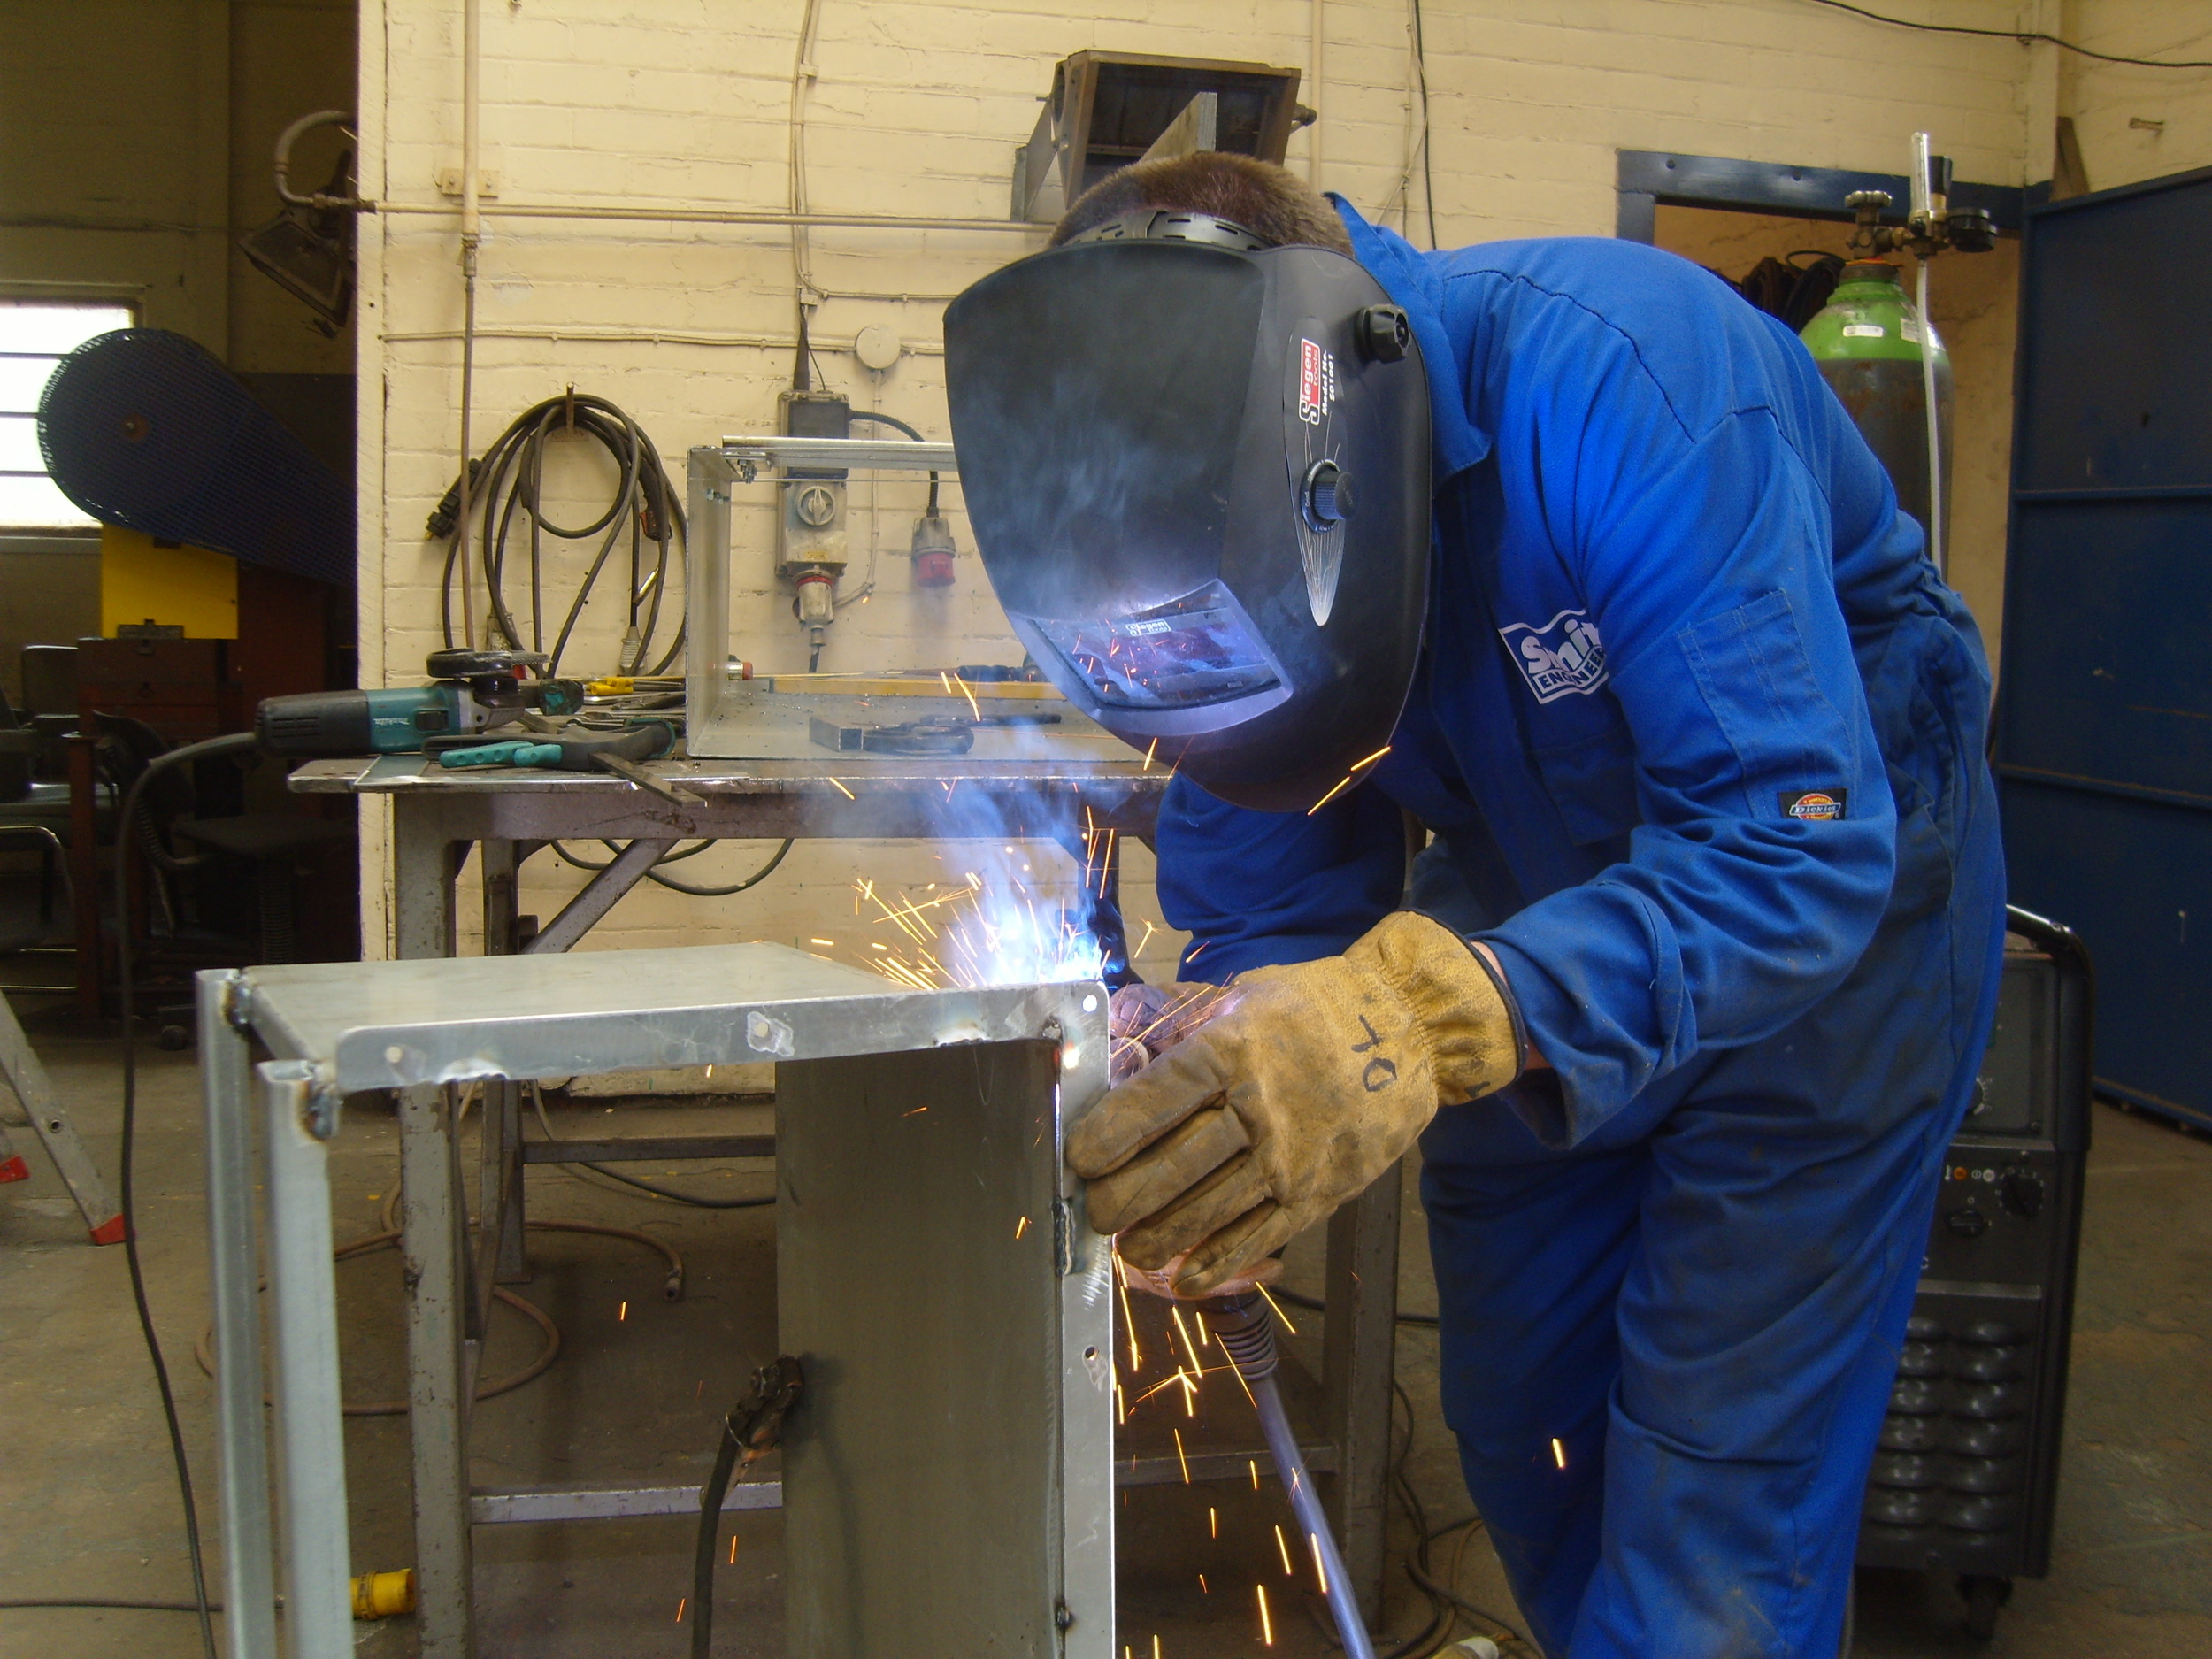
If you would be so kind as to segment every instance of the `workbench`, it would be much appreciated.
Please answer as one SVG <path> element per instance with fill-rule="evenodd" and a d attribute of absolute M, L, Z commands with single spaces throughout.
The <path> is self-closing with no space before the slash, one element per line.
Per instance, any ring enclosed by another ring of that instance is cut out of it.
<path fill-rule="evenodd" d="M 1056 841 L 1089 867 L 1110 966 L 1126 958 L 1118 934 L 1118 837 L 1149 842 L 1167 773 L 1137 760 L 958 760 L 852 756 L 817 760 L 671 759 L 648 771 L 699 800 L 677 803 L 618 776 L 504 769 L 447 771 L 414 756 L 305 762 L 290 777 L 294 791 L 387 797 L 392 814 L 394 936 L 402 959 L 457 955 L 457 881 L 472 850 L 480 857 L 486 953 L 540 955 L 569 949 L 677 842 L 693 838 L 949 840 L 974 835 L 976 795 L 987 801 L 995 837 Z M 459 1315 L 496 1280 L 523 1275 L 523 1167 L 559 1157 L 556 1147 L 523 1138 L 520 1087 L 495 1080 L 484 1086 L 481 1245 L 470 1252 L 453 1231 L 453 1210 L 432 1191 L 457 1164 L 451 1101 L 402 1098 L 403 1248 L 411 1264 L 409 1332 L 415 1514 L 423 1659 L 472 1659 L 468 1529 L 473 1524 L 696 1511 L 696 1488 L 507 1494 L 474 1491 L 468 1469 L 469 1390 L 454 1391 L 446 1353 L 473 1340 Z M 1319 1438 L 1306 1451 L 1313 1470 L 1335 1475 L 1331 1508 L 1348 1571 L 1371 1617 L 1381 1605 L 1401 1187 L 1396 1167 L 1330 1222 Z M 525 861 L 554 840 L 627 843 L 560 910 L 526 939 L 518 934 L 518 874 Z M 1176 1456 L 1121 1453 L 1117 1483 L 1151 1485 L 1186 1478 Z M 1240 1472 L 1263 1449 L 1256 1443 L 1190 1459 L 1196 1479 Z M 726 1156 L 774 1148 L 701 1141 L 688 1153 L 657 1141 L 649 1156 Z"/>

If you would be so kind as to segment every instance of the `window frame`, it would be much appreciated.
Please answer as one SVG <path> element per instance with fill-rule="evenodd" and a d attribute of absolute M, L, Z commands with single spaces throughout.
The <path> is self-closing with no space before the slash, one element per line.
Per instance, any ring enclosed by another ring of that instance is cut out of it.
<path fill-rule="evenodd" d="M 146 294 L 142 288 L 96 284 L 30 284 L 0 283 L 0 312 L 39 307 L 121 311 L 127 319 L 119 326 L 134 328 L 142 325 Z M 73 542 L 98 536 L 100 527 L 96 522 L 24 522 L 0 517 L 0 543 L 19 545 L 30 542 Z M 14 351 L 0 346 L 0 362 L 42 361 L 57 364 L 68 353 Z M 0 477 L 51 479 L 50 472 L 44 469 L 0 468 Z M 0 420 L 36 420 L 36 409 L 26 411 L 0 410 Z"/>

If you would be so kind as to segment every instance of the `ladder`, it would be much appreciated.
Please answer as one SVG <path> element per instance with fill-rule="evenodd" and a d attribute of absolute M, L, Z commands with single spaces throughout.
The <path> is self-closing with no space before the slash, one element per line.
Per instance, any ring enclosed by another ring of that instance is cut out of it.
<path fill-rule="evenodd" d="M 33 1051 L 10 1004 L 0 995 L 0 1075 L 20 1101 L 35 1131 L 72 1196 L 96 1245 L 122 1243 L 125 1234 L 124 1220 L 104 1179 L 86 1150 L 61 1106 L 50 1078 Z M 29 1168 L 0 1127 L 0 1184 L 27 1179 Z"/>

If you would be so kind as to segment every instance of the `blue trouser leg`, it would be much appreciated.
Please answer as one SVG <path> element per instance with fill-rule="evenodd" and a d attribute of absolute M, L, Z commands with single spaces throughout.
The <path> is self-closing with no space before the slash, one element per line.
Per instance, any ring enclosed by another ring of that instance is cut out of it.
<path fill-rule="evenodd" d="M 1506 1108 L 1490 1102 L 1446 1110 L 1424 1141 L 1423 1194 L 1440 1295 L 1440 1376 L 1445 1417 L 1458 1440 L 1463 1475 L 1540 1646 L 1562 1654 L 1599 1555 L 1609 1394 L 1620 1364 L 1614 1305 L 1634 1246 L 1647 1156 L 1640 1146 L 1601 1155 L 1518 1164 L 1460 1161 L 1472 1141 L 1518 1138 L 1532 1151 L 1536 1144 L 1517 1125 L 1497 1122 Z"/>

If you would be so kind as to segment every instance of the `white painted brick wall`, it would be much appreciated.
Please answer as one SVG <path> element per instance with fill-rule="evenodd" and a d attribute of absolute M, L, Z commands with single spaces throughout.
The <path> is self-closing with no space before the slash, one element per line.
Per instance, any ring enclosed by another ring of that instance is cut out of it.
<path fill-rule="evenodd" d="M 2029 154 L 2030 53 L 2015 43 L 1888 30 L 1793 0 L 1432 0 L 1426 8 L 1437 227 L 1446 242 L 1536 234 L 1612 234 L 1615 150 L 1630 147 L 1893 171 L 1914 127 L 1934 131 L 1966 178 L 2018 183 Z M 1310 12 L 1304 0 L 822 0 L 807 123 L 808 199 L 818 211 L 1002 217 L 1014 149 L 1027 137 L 1057 58 L 1089 48 L 1304 64 Z M 508 201 L 785 206 L 787 120 L 799 0 L 740 5 L 723 0 L 522 0 L 483 8 L 483 155 Z M 571 382 L 616 400 L 641 420 L 680 478 L 685 449 L 727 431 L 769 429 L 791 365 L 789 346 L 655 342 L 654 332 L 787 340 L 794 315 L 788 237 L 775 228 L 494 220 L 483 252 L 475 408 L 480 445 L 523 407 Z M 438 550 L 421 540 L 422 519 L 455 472 L 460 297 L 453 220 L 396 216 L 364 220 L 365 339 L 365 480 L 382 481 L 365 525 L 364 677 L 403 684 L 436 639 Z M 911 295 L 910 300 L 832 298 L 817 315 L 817 348 L 831 385 L 946 436 L 938 325 L 943 297 L 1041 242 L 1034 234 L 816 229 L 810 236 L 814 279 L 826 288 Z M 846 937 L 856 872 L 890 884 L 929 882 L 944 869 L 926 847 L 805 845 L 760 889 L 726 902 L 635 893 L 587 941 L 598 948 L 710 939 Z M 432 203 L 434 170 L 458 164 L 458 7 L 388 0 L 364 6 L 365 134 L 385 194 Z M 1371 211 L 1397 202 L 1409 145 L 1408 9 L 1402 3 L 1329 0 L 1322 180 Z M 972 556 L 949 595 L 912 591 L 903 551 L 922 487 L 902 480 L 876 488 L 877 598 L 837 625 L 825 665 L 926 665 L 1018 657 Z M 772 581 L 765 509 L 737 515 L 733 649 L 769 668 L 802 666 L 803 643 Z M 1889 0 L 1921 19 L 2003 27 L 2037 9 L 1983 0 Z M 879 380 L 863 372 L 844 344 L 872 322 L 891 324 L 917 349 Z M 583 878 L 541 857 L 529 869 L 525 907 L 549 916 Z M 734 879 L 765 849 L 721 848 L 683 867 L 693 878 Z M 619 626 L 611 603 L 584 631 L 572 666 L 605 663 Z M 1128 897 L 1136 932 L 1157 915 L 1146 855 L 1132 848 Z M 864 579 L 871 524 L 864 484 L 855 487 L 856 582 Z M 564 511 L 586 504 L 586 472 L 554 482 Z M 1180 941 L 1156 932 L 1144 965 L 1156 975 Z M 581 555 L 550 561 L 548 591 L 568 588 Z M 383 934 L 383 894 L 369 881 L 366 937 Z M 563 328 L 639 337 L 553 342 Z"/>
<path fill-rule="evenodd" d="M 2173 71 L 2075 59 L 2066 71 L 2070 85 L 2065 105 L 2075 119 L 2090 184 L 2100 190 L 2212 165 L 2212 71 Z M 2073 27 L 2079 44 L 2107 54 L 2154 59 L 2212 59 L 2212 9 L 2166 0 L 2078 0 Z"/>

